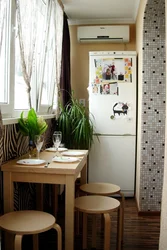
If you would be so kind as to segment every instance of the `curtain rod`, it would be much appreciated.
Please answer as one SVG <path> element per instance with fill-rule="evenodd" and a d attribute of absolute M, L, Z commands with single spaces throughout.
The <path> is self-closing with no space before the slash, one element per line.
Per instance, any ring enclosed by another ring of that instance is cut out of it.
<path fill-rule="evenodd" d="M 64 11 L 64 6 L 61 0 L 57 0 L 57 1 L 60 5 L 63 11 Z"/>

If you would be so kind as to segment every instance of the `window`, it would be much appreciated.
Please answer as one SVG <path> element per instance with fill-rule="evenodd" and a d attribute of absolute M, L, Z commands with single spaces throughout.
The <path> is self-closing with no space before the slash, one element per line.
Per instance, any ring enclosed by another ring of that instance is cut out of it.
<path fill-rule="evenodd" d="M 1 103 L 7 103 L 8 98 L 7 95 L 6 89 L 8 88 L 6 78 L 5 80 L 6 75 L 5 73 L 6 69 L 6 65 L 4 63 L 2 59 L 7 57 L 7 48 L 6 44 L 7 40 L 7 21 L 8 15 L 7 10 L 7 3 L 2 1 L 0 3 L 0 32 L 0 66 L 1 70 L 0 73 L 1 83 L 0 100 Z"/>
<path fill-rule="evenodd" d="M 8 113 L 11 108 L 11 103 L 13 103 L 12 97 L 11 97 L 9 93 L 10 85 L 10 79 L 9 70 L 10 64 L 9 66 L 10 50 L 10 46 L 9 46 L 11 35 L 10 37 L 12 25 L 11 24 L 11 17 L 10 13 L 11 7 L 10 1 L 2 0 L 0 2 L 0 66 L 1 70 L 0 73 L 1 85 L 0 98 L 0 102 L 1 108 L 3 105 L 3 113 Z"/>
<path fill-rule="evenodd" d="M 42 87 L 40 90 L 41 92 L 41 96 L 40 94 L 41 99 L 39 101 L 39 106 L 41 111 L 45 111 L 51 106 L 52 106 L 52 97 L 54 89 L 55 80 L 56 66 L 56 59 L 55 55 L 56 43 L 56 38 L 55 40 L 56 32 L 55 27 L 53 22 L 55 13 L 55 9 L 53 4 L 52 2 L 50 7 L 49 5 L 48 11 L 50 12 L 47 24 L 46 31 L 46 38 L 47 36 L 46 43 L 46 49 L 44 57 L 44 62 L 43 69 L 41 73 L 42 79 L 41 83 Z"/>
<path fill-rule="evenodd" d="M 32 107 L 38 111 L 46 113 L 50 107 L 53 107 L 54 92 L 56 91 L 55 85 L 59 85 L 59 81 L 57 77 L 57 60 L 58 62 L 56 51 L 62 48 L 57 48 L 56 29 L 55 20 L 56 12 L 60 11 L 60 15 L 62 15 L 59 33 L 60 45 L 62 42 L 62 34 L 61 36 L 63 25 L 63 11 L 58 8 L 59 6 L 57 0 L 9 0 L 11 1 L 0 0 L 0 3 L 5 2 L 0 10 L 0 33 L 2 38 L 2 42 L 0 58 L 1 73 L 1 79 L 3 79 L 3 84 L 2 91 L 0 93 L 0 99 L 2 114 L 6 113 L 10 116 L 17 115 L 23 110 L 27 110 Z M 59 55 L 61 62 L 61 52 Z"/>

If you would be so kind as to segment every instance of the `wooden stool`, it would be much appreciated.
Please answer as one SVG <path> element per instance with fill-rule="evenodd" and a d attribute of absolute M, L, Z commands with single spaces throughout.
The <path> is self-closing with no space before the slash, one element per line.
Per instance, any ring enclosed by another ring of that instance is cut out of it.
<path fill-rule="evenodd" d="M 113 198 L 101 196 L 91 195 L 87 196 L 82 196 L 75 199 L 75 209 L 83 213 L 83 249 L 87 249 L 87 214 L 94 214 L 94 215 L 98 214 L 102 214 L 104 218 L 104 250 L 110 250 L 110 236 L 111 224 L 110 213 L 114 211 L 118 210 L 118 217 L 117 238 L 117 250 L 121 250 L 121 233 L 120 212 L 121 212 L 120 207 L 120 202 L 117 200 Z M 92 247 L 96 249 L 96 216 L 93 216 L 92 231 Z"/>
<path fill-rule="evenodd" d="M 60 227 L 56 222 L 55 217 L 48 213 L 40 211 L 28 210 L 21 210 L 23 211 L 18 211 L 7 213 L 0 217 L 0 228 L 6 231 L 15 235 L 14 242 L 14 249 L 17 250 L 21 250 L 22 246 L 22 241 L 23 235 L 28 235 L 32 234 L 33 236 L 33 249 L 36 250 L 38 249 L 38 233 L 44 232 L 49 230 L 53 228 L 57 231 L 58 237 L 58 250 L 62 250 L 62 231 Z"/>
<path fill-rule="evenodd" d="M 125 202 L 124 195 L 121 191 L 120 187 L 116 185 L 109 183 L 88 183 L 80 186 L 80 190 L 85 193 L 90 195 L 98 195 L 109 196 L 113 195 L 118 194 L 121 196 L 121 208 L 120 206 L 121 212 L 121 221 L 122 225 L 121 226 L 122 230 L 121 235 L 121 241 L 123 241 L 124 225 L 124 204 Z"/>

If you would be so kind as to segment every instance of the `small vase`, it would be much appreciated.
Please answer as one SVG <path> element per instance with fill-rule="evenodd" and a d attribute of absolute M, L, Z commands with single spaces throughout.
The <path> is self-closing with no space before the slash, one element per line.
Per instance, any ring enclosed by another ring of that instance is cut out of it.
<path fill-rule="evenodd" d="M 33 158 L 35 155 L 35 151 L 34 153 L 35 146 L 33 140 L 29 140 L 29 158 Z"/>

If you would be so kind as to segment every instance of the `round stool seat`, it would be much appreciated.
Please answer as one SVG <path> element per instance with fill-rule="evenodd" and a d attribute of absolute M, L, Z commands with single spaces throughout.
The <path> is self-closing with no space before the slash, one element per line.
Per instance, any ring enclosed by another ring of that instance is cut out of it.
<path fill-rule="evenodd" d="M 89 195 L 85 196 L 82 196 L 75 198 L 75 207 L 78 211 L 83 213 L 83 244 L 82 249 L 87 249 L 87 218 L 88 214 L 92 214 L 92 248 L 96 248 L 96 215 L 99 214 L 103 216 L 104 220 L 104 250 L 110 250 L 110 240 L 111 222 L 111 218 L 110 214 L 114 211 L 117 211 L 118 214 L 117 219 L 118 217 L 117 230 L 117 250 L 121 250 L 121 225 L 120 221 L 121 215 L 120 203 L 117 199 L 111 198 L 107 196 L 97 195 Z"/>
<path fill-rule="evenodd" d="M 88 196 L 82 196 L 75 199 L 75 206 L 79 211 L 87 213 L 94 213 L 98 214 L 111 212 L 112 211 L 117 210 L 120 205 L 120 202 L 117 200 L 116 199 L 104 196 L 92 195 Z"/>
<path fill-rule="evenodd" d="M 119 192 L 120 192 L 120 187 L 116 185 L 109 183 L 86 183 L 88 184 L 84 184 L 80 186 L 80 190 L 89 194 L 104 195 L 108 196 L 107 195 L 115 194 Z"/>
<path fill-rule="evenodd" d="M 4 215 L 0 217 L 0 227 L 5 230 L 12 233 L 24 235 L 25 234 L 34 234 L 47 231 L 48 230 L 52 228 L 55 223 L 55 217 L 50 214 L 41 211 L 27 210 L 23 210 L 21 211 L 16 211 L 5 214 Z"/>

